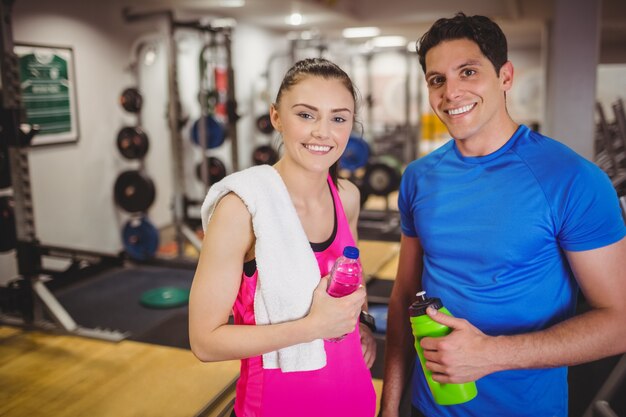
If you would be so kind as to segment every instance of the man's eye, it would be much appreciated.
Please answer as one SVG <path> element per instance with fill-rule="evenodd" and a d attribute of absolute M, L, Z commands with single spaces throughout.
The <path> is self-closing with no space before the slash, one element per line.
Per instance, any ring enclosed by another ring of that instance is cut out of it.
<path fill-rule="evenodd" d="M 436 86 L 441 85 L 444 81 L 444 77 L 436 76 L 438 77 L 433 77 L 428 80 L 428 85 L 431 86 Z"/>
<path fill-rule="evenodd" d="M 467 76 L 471 76 L 477 73 L 476 72 L 476 71 L 472 69 L 465 69 L 463 72 L 464 75 Z"/>

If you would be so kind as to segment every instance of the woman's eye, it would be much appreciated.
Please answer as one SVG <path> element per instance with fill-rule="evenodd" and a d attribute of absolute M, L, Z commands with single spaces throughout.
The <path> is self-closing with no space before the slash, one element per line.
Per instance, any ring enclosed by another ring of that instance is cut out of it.
<path fill-rule="evenodd" d="M 298 113 L 298 116 L 302 118 L 308 119 L 312 118 L 312 115 L 311 115 L 307 113 L 301 112 L 302 113 Z"/>
<path fill-rule="evenodd" d="M 464 75 L 467 76 L 471 76 L 477 73 L 476 72 L 476 71 L 472 69 L 465 69 L 463 72 Z"/>
<path fill-rule="evenodd" d="M 342 117 L 341 117 L 338 116 L 333 118 L 334 121 L 340 123 L 346 122 L 346 119 Z"/>

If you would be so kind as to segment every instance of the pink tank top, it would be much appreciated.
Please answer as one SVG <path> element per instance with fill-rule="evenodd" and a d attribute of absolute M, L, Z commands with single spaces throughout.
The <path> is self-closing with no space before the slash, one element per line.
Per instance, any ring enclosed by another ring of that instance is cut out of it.
<path fill-rule="evenodd" d="M 317 371 L 283 373 L 280 369 L 263 369 L 261 356 L 241 360 L 240 378 L 237 383 L 235 404 L 234 408 L 237 417 L 343 417 L 348 416 L 373 417 L 375 413 L 376 397 L 371 375 L 363 360 L 359 332 L 358 323 L 355 330 L 338 343 L 324 341 L 328 365 Z M 322 276 L 327 275 L 335 261 L 342 253 L 344 247 L 355 244 L 336 188 L 329 176 L 328 182 L 334 202 L 336 232 L 333 240 L 324 250 L 315 253 Z M 233 310 L 235 324 L 255 325 L 254 306 L 254 297 L 257 281 L 257 271 L 251 276 L 242 275 L 242 283 Z"/>

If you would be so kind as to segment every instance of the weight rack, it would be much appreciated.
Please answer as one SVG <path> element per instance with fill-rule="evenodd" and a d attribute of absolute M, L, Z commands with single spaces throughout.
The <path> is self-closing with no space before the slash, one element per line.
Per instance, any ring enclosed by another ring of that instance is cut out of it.
<path fill-rule="evenodd" d="M 7 288 L 0 288 L 0 322 L 19 326 L 36 327 L 48 330 L 58 329 L 78 335 L 120 342 L 127 334 L 109 330 L 84 328 L 77 324 L 46 286 L 46 282 L 52 277 L 42 268 L 42 256 L 53 256 L 71 259 L 74 265 L 81 264 L 80 269 L 87 270 L 90 266 L 101 267 L 106 264 L 122 265 L 122 257 L 113 257 L 92 252 L 41 245 L 36 235 L 30 174 L 28 149 L 32 139 L 39 130 L 38 126 L 30 126 L 24 123 L 26 116 L 22 102 L 18 58 L 14 51 L 11 14 L 14 0 L 2 0 L 0 8 L 0 75 L 2 83 L 0 110 L 0 146 L 7 151 L 15 210 L 16 257 L 19 277 L 10 283 Z"/>

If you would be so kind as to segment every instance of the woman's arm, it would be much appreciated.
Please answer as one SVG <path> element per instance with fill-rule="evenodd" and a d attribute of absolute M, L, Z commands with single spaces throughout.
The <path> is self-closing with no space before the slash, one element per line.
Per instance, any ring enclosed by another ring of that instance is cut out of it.
<path fill-rule="evenodd" d="M 363 289 L 349 296 L 337 299 L 326 295 L 326 280 L 322 279 L 314 294 L 313 304 L 308 315 L 302 319 L 273 325 L 232 325 L 227 322 L 240 286 L 244 259 L 254 240 L 250 215 L 242 201 L 235 194 L 229 194 L 220 201 L 207 227 L 198 264 L 191 289 L 189 309 L 189 332 L 192 351 L 201 361 L 213 361 L 237 359 L 255 356 L 289 346 L 322 338 L 338 337 L 352 330 L 365 295 Z"/>

